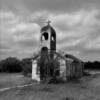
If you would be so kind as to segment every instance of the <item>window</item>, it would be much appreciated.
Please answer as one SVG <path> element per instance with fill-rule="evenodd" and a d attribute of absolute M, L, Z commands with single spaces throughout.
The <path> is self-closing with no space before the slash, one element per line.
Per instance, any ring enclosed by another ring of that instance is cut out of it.
<path fill-rule="evenodd" d="M 46 32 L 45 31 L 42 35 L 42 40 L 48 40 L 49 36 L 48 38 L 48 33 Z"/>
<path fill-rule="evenodd" d="M 48 48 L 47 47 L 43 47 L 42 50 L 43 51 L 48 51 Z"/>
<path fill-rule="evenodd" d="M 54 34 L 51 35 L 51 40 L 54 41 L 55 41 L 56 37 L 56 35 Z"/>

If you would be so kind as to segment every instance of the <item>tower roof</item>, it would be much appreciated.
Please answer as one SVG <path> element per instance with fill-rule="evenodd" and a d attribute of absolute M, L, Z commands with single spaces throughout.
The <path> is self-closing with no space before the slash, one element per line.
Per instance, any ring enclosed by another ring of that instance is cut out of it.
<path fill-rule="evenodd" d="M 52 22 L 48 20 L 47 25 L 42 27 L 41 29 L 41 33 L 45 31 L 48 31 L 50 28 L 51 32 L 52 33 L 56 33 L 53 27 L 49 24 Z"/>

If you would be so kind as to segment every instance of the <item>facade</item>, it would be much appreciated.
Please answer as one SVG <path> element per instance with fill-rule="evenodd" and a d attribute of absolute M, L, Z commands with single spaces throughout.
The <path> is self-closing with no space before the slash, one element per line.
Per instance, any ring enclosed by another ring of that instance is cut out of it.
<path fill-rule="evenodd" d="M 81 78 L 83 74 L 84 67 L 84 63 L 80 60 L 72 55 L 66 54 L 65 55 L 58 52 L 56 52 L 56 32 L 51 26 L 49 22 L 46 26 L 42 27 L 40 33 L 41 33 L 40 40 L 40 51 L 34 58 L 34 60 L 32 60 L 32 78 L 33 80 L 42 81 L 47 81 L 54 78 L 55 79 L 59 78 L 65 80 L 69 80 L 77 78 Z"/>

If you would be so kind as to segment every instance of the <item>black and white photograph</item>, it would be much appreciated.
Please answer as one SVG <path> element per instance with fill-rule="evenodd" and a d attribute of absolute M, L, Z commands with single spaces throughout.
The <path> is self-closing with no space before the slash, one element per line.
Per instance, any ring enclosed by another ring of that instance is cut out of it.
<path fill-rule="evenodd" d="M 0 0 L 0 100 L 100 100 L 100 0 Z"/>

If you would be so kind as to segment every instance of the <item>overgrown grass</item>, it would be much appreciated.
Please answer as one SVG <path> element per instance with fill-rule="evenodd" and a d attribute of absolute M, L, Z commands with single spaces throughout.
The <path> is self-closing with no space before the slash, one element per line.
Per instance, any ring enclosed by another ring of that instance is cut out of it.
<path fill-rule="evenodd" d="M 0 75 L 0 90 L 1 88 L 12 87 L 18 85 L 28 84 L 32 82 L 31 78 L 25 77 L 20 73 L 11 74 L 9 73 L 3 73 L 1 74 Z"/>
<path fill-rule="evenodd" d="M 83 78 L 80 82 L 72 82 L 56 84 L 42 84 L 44 83 L 39 84 L 33 83 L 33 85 L 31 86 L 24 87 L 20 88 L 16 88 L 1 92 L 0 93 L 0 100 L 100 100 L 100 75 L 94 77 L 90 76 L 86 76 L 84 77 Z M 24 84 L 32 82 L 30 78 L 24 77 L 23 75 L 19 74 L 1 74 L 0 77 L 0 85 L 3 84 L 5 85 L 3 86 L 7 86 L 8 83 L 12 85 L 20 84 Z"/>

